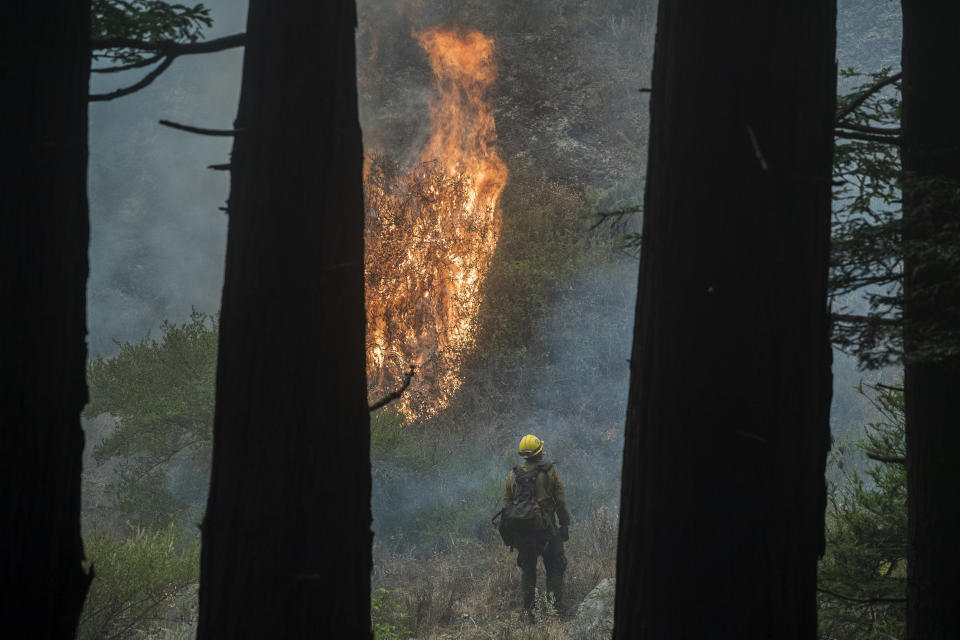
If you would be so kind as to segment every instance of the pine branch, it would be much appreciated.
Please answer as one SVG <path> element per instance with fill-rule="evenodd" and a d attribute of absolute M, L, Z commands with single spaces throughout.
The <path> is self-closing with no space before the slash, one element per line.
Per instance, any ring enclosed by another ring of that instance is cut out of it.
<path fill-rule="evenodd" d="M 895 83 L 902 78 L 902 72 L 898 72 L 879 81 L 866 89 L 855 99 L 849 104 L 838 111 L 835 117 L 835 122 L 842 122 L 846 117 L 850 115 L 873 95 L 885 87 Z"/>
<path fill-rule="evenodd" d="M 887 456 L 868 451 L 866 454 L 868 458 L 874 460 L 886 463 L 890 463 L 906 465 L 906 456 Z"/>
<path fill-rule="evenodd" d="M 849 314 L 839 314 L 833 313 L 829 315 L 834 322 L 867 323 L 888 326 L 900 326 L 902 319 L 894 318 L 888 318 L 872 316 Z"/>
<path fill-rule="evenodd" d="M 864 141 L 892 145 L 899 145 L 903 142 L 899 136 L 880 135 L 840 130 L 835 130 L 836 137 L 844 139 Z"/>
<path fill-rule="evenodd" d="M 897 127 L 876 127 L 864 125 L 846 120 L 837 123 L 835 127 L 842 129 L 847 129 L 853 131 L 883 135 L 899 136 L 902 132 L 901 128 Z"/>

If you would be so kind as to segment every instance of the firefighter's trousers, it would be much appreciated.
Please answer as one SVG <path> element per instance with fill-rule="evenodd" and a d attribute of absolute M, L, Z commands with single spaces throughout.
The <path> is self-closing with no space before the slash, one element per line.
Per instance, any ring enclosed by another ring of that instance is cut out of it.
<path fill-rule="evenodd" d="M 522 571 L 522 587 L 524 608 L 528 610 L 532 609 L 534 605 L 537 571 L 537 559 L 542 556 L 546 574 L 546 589 L 548 597 L 552 600 L 557 610 L 562 610 L 561 600 L 562 596 L 563 578 L 567 562 L 564 553 L 563 543 L 557 529 L 553 528 L 548 531 L 546 536 L 539 538 L 534 538 L 518 545 L 517 565 Z"/>

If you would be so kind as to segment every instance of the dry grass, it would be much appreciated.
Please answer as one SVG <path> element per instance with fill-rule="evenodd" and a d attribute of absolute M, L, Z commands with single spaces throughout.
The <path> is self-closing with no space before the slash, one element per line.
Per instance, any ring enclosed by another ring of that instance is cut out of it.
<path fill-rule="evenodd" d="M 571 540 L 565 545 L 568 564 L 564 586 L 564 599 L 568 606 L 568 614 L 560 615 L 539 597 L 536 612 L 537 624 L 530 624 L 521 617 L 520 571 L 516 566 L 516 552 L 511 553 L 498 539 L 485 541 L 464 539 L 454 541 L 447 550 L 427 553 L 393 552 L 379 544 L 375 545 L 373 587 L 391 605 L 385 608 L 384 619 L 391 622 L 402 618 L 416 640 L 460 639 L 465 640 L 516 640 L 527 639 L 548 640 L 566 638 L 579 604 L 601 579 L 614 576 L 617 533 L 616 515 L 601 507 L 589 519 L 571 526 Z M 541 563 L 538 572 L 538 595 L 544 591 L 544 571 Z"/>

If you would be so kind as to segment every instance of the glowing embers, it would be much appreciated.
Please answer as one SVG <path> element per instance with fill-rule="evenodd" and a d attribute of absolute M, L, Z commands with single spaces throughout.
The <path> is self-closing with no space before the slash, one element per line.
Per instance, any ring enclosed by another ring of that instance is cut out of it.
<path fill-rule="evenodd" d="M 396 389 L 411 364 L 419 368 L 412 386 L 396 404 L 409 420 L 431 415 L 446 406 L 461 384 L 459 369 L 462 356 L 472 343 L 482 283 L 496 247 L 500 228 L 499 199 L 507 178 L 507 168 L 495 152 L 496 133 L 492 109 L 485 96 L 496 75 L 492 39 L 480 33 L 433 29 L 420 34 L 417 39 L 429 56 L 438 95 L 430 106 L 432 133 L 415 167 L 403 168 L 381 156 L 369 157 L 365 173 L 366 213 L 366 277 L 368 381 L 372 399 Z"/>

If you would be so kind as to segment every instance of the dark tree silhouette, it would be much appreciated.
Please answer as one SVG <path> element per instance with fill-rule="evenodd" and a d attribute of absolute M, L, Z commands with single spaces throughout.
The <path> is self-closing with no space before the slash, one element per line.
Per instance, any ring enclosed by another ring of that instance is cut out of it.
<path fill-rule="evenodd" d="M 824 546 L 825 461 L 830 439 L 828 421 L 831 390 L 829 331 L 826 294 L 831 197 L 831 162 L 836 82 L 834 0 L 776 3 L 677 0 L 660 3 L 651 100 L 651 132 L 638 295 L 624 449 L 614 637 L 626 639 L 666 638 L 811 639 L 816 637 L 815 591 L 817 560 Z"/>
<path fill-rule="evenodd" d="M 960 318 L 956 307 L 960 296 L 960 259 L 956 243 L 960 226 L 960 87 L 952 80 L 957 68 L 956 42 L 960 23 L 960 3 L 946 1 L 903 0 L 902 97 L 902 128 L 904 263 L 904 393 L 906 418 L 908 509 L 908 581 L 907 636 L 910 640 L 937 640 L 960 637 L 960 618 L 956 614 L 957 597 L 960 593 L 960 509 L 957 504 L 960 487 L 957 465 L 960 460 Z"/>
<path fill-rule="evenodd" d="M 370 498 L 369 423 L 365 381 L 364 334 L 362 160 L 355 77 L 355 7 L 353 1 L 251 0 L 232 168 L 225 282 L 221 314 L 211 487 L 203 534 L 198 638 L 357 638 L 370 636 L 371 511 Z"/>
<path fill-rule="evenodd" d="M 0 619 L 5 638 L 73 638 L 90 579 L 82 568 L 83 550 L 80 532 L 80 479 L 83 442 L 79 415 L 88 397 L 85 379 L 88 218 L 86 180 L 88 146 L 86 101 L 89 70 L 89 1 L 18 2 L 0 20 L 0 93 L 3 166 L 0 181 L 0 299 L 4 311 L 0 315 L 0 401 L 2 406 L 0 496 L 5 516 L 0 531 Z"/>

